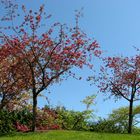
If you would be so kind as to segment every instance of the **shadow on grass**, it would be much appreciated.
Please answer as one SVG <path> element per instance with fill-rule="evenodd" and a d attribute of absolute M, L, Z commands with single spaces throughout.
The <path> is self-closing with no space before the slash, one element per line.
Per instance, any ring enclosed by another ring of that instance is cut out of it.
<path fill-rule="evenodd" d="M 29 136 L 30 135 L 40 133 L 38 132 L 12 132 L 10 133 L 0 134 L 0 138 L 3 137 L 8 137 L 21 136 Z"/>

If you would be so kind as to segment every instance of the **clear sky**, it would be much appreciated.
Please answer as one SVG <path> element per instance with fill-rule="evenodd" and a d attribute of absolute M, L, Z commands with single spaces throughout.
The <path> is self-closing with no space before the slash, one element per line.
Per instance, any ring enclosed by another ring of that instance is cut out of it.
<path fill-rule="evenodd" d="M 83 14 L 84 12 L 84 17 L 80 19 L 80 27 L 87 33 L 89 37 L 94 37 L 99 43 L 101 47 L 104 51 L 104 55 L 119 55 L 117 54 L 131 55 L 135 54 L 133 46 L 140 48 L 140 0 L 16 0 L 21 4 L 25 4 L 29 8 L 38 8 L 41 3 L 46 4 L 46 10 L 48 14 L 52 14 L 52 21 L 59 21 L 62 23 L 66 23 L 70 26 L 74 24 L 74 20 L 75 10 L 78 10 L 84 7 Z M 80 110 L 84 110 L 85 107 L 80 101 L 84 99 L 86 95 L 96 94 L 98 89 L 94 86 L 90 86 L 88 82 L 84 80 L 84 79 L 80 81 L 70 78 L 66 81 L 64 81 L 60 84 L 56 84 L 48 89 L 52 92 L 49 94 L 45 91 L 44 91 L 47 95 L 52 105 L 63 105 L 69 109 Z M 114 109 L 120 106 L 127 105 L 127 103 L 123 100 L 116 102 L 112 100 L 103 101 L 105 97 L 103 94 L 99 94 L 96 100 L 97 104 L 93 108 L 98 116 L 106 117 L 108 113 L 110 113 L 112 109 Z M 93 73 L 86 68 L 82 70 L 75 70 L 78 75 L 85 77 Z M 39 99 L 39 106 L 41 107 L 48 102 L 44 99 Z M 94 59 L 94 67 L 95 69 L 99 67 L 99 61 Z"/>

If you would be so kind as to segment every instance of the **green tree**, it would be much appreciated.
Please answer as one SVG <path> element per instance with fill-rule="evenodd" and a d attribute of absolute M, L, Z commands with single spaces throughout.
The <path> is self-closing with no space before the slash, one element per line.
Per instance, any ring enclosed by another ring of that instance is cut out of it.
<path fill-rule="evenodd" d="M 111 114 L 110 114 L 108 119 L 113 121 L 115 125 L 118 125 L 122 128 L 123 132 L 126 132 L 128 127 L 128 121 L 127 121 L 129 117 L 129 107 L 123 107 L 113 110 Z M 133 112 L 132 116 L 133 114 L 133 119 L 132 128 L 136 127 L 138 125 L 139 121 L 138 119 L 140 114 L 140 106 L 136 106 L 133 108 Z"/>

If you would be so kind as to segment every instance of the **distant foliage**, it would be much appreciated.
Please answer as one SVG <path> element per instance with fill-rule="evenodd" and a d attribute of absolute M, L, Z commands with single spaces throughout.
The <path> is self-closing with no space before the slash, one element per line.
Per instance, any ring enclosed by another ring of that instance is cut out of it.
<path fill-rule="evenodd" d="M 121 126 L 124 132 L 127 132 L 128 125 L 129 111 L 129 107 L 120 107 L 120 108 L 113 110 L 111 114 L 109 116 L 109 120 L 111 120 L 115 123 L 114 124 Z M 132 132 L 136 130 L 137 129 L 137 125 L 140 123 L 139 120 L 140 110 L 140 106 L 134 106 L 133 111 L 133 121 L 132 128 Z"/>
<path fill-rule="evenodd" d="M 89 124 L 90 128 L 90 131 L 100 132 L 115 133 L 124 133 L 124 128 L 123 130 L 122 126 L 115 124 L 113 120 L 105 119 L 101 119 L 96 123 L 91 123 Z"/>
<path fill-rule="evenodd" d="M 91 112 L 89 111 L 84 111 L 82 112 L 78 111 L 68 110 L 63 107 L 59 108 L 60 107 L 56 108 L 56 111 L 58 116 L 57 120 L 59 125 L 60 124 L 62 128 L 62 129 L 71 130 L 87 130 L 89 129 L 87 123 L 88 125 L 87 121 L 88 122 L 87 120 L 90 118 Z"/>
<path fill-rule="evenodd" d="M 91 122 L 89 123 L 90 129 L 91 131 L 102 132 L 119 133 L 127 133 L 128 123 L 129 111 L 129 107 L 120 107 L 120 108 L 113 110 L 111 114 L 110 113 L 107 119 L 101 119 L 100 117 L 99 121 L 95 122 Z M 138 125 L 140 122 L 139 122 L 140 106 L 135 106 L 133 112 L 133 119 L 134 119 L 132 127 L 133 133 L 139 133 L 139 129 Z"/>

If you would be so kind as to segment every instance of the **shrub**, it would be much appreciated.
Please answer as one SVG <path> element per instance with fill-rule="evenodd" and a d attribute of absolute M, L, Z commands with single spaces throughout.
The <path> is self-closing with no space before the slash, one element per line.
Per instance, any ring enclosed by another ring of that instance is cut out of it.
<path fill-rule="evenodd" d="M 23 131 L 21 132 L 29 131 L 30 129 L 30 123 L 32 118 L 32 114 L 31 113 L 28 109 L 25 108 L 21 110 L 22 111 L 16 110 L 10 111 L 5 109 L 1 110 L 0 113 L 0 133 L 3 134 L 10 133 L 14 131 Z"/>
<path fill-rule="evenodd" d="M 5 134 L 10 133 L 14 131 L 15 131 L 15 129 L 13 125 L 13 121 L 15 120 L 15 115 L 13 113 L 9 112 L 6 110 L 1 110 L 0 113 L 0 134 Z"/>
<path fill-rule="evenodd" d="M 63 107 L 59 108 L 58 106 L 56 109 L 56 111 L 58 116 L 57 121 L 57 123 L 61 125 L 62 129 L 73 130 L 88 130 L 87 120 L 89 113 L 85 111 L 81 112 L 79 111 L 67 110 Z"/>
<path fill-rule="evenodd" d="M 16 124 L 15 125 L 19 124 L 28 126 L 29 129 L 31 126 L 32 116 L 32 112 L 27 108 L 23 108 L 23 109 L 19 111 L 19 110 L 12 111 L 15 112 L 16 116 L 16 121 L 15 119 Z"/>
<path fill-rule="evenodd" d="M 17 121 L 15 127 L 17 131 L 26 132 L 28 132 L 30 130 L 28 126 L 23 124 L 21 124 L 18 122 Z"/>
<path fill-rule="evenodd" d="M 89 124 L 90 128 L 90 131 L 102 132 L 115 133 L 124 133 L 125 131 L 121 125 L 117 124 L 112 120 L 106 119 L 100 119 L 99 121 L 95 123 L 91 123 Z"/>
<path fill-rule="evenodd" d="M 50 108 L 44 108 L 37 111 L 36 125 L 37 129 L 38 130 L 46 130 L 57 129 L 61 129 L 61 127 L 57 122 L 57 117 L 58 117 L 55 111 L 56 110 L 54 110 Z"/>

